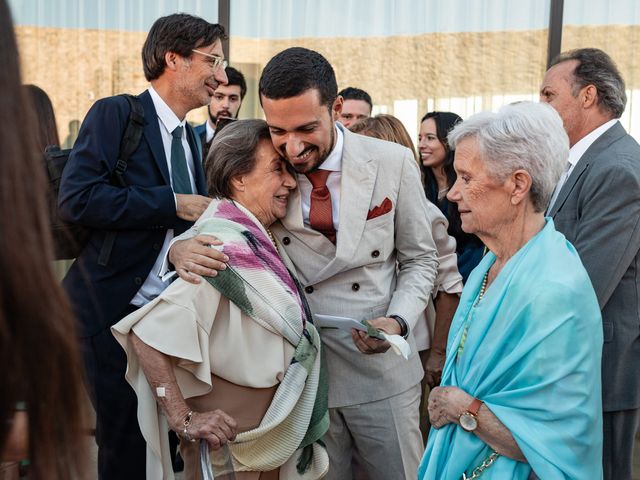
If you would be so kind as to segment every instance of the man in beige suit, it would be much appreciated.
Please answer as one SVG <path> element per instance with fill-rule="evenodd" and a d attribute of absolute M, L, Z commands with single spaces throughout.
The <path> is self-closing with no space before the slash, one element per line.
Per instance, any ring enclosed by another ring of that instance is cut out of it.
<path fill-rule="evenodd" d="M 375 339 L 355 330 L 321 330 L 329 377 L 330 430 L 325 438 L 331 463 L 328 479 L 351 480 L 352 452 L 356 449 L 370 480 L 414 479 L 423 449 L 419 425 L 420 380 L 423 374 L 411 330 L 424 310 L 435 279 L 438 264 L 418 168 L 410 151 L 398 145 L 354 134 L 332 120 L 342 107 L 332 66 L 319 53 L 302 48 L 290 48 L 276 55 L 266 66 L 260 80 L 260 97 L 275 148 L 285 157 L 297 172 L 298 188 L 289 200 L 287 216 L 272 228 L 280 246 L 293 261 L 313 313 L 350 317 L 366 321 L 390 334 L 404 334 L 413 349 L 408 361 L 390 351 L 388 342 Z M 211 237 L 198 237 L 173 246 L 169 257 L 180 275 L 195 280 L 194 274 L 210 275 L 218 266 L 215 250 L 200 246 L 211 242 Z"/>

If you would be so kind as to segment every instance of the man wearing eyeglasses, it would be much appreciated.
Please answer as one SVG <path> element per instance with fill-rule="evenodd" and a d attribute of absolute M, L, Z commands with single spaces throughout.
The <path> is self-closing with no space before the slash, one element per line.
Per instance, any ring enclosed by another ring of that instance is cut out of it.
<path fill-rule="evenodd" d="M 216 89 L 227 82 L 221 41 L 226 39 L 224 28 L 188 14 L 175 14 L 158 19 L 151 28 L 142 49 L 143 69 L 151 87 L 137 97 L 144 110 L 144 132 L 137 148 L 130 157 L 123 175 L 126 187 L 113 185 L 112 178 L 117 163 L 122 136 L 128 123 L 130 108 L 126 99 L 120 96 L 98 100 L 88 112 L 62 177 L 59 199 L 60 213 L 66 220 L 87 226 L 92 230 L 91 238 L 63 281 L 79 320 L 88 385 L 96 412 L 99 478 L 103 480 L 148 479 L 145 472 L 146 444 L 138 426 L 136 396 L 125 380 L 126 359 L 124 353 L 111 334 L 110 326 L 155 297 L 167 286 L 157 273 L 172 238 L 191 226 L 208 205 L 199 138 L 184 119 L 188 111 L 210 103 Z M 107 259 L 103 248 L 110 231 L 116 234 Z"/>
<path fill-rule="evenodd" d="M 203 160 L 207 159 L 206 158 L 219 121 L 223 119 L 236 120 L 247 90 L 246 81 L 243 74 L 233 67 L 227 66 L 225 71 L 228 81 L 226 85 L 221 85 L 217 88 L 209 105 L 208 109 L 209 119 L 202 124 L 194 128 L 200 137 L 203 147 Z"/>

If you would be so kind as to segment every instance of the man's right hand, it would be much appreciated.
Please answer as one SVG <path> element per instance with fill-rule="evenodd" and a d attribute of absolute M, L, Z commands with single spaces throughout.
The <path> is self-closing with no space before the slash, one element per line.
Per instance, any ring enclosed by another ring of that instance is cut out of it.
<path fill-rule="evenodd" d="M 199 235 L 191 239 L 176 241 L 171 247 L 168 254 L 169 261 L 174 265 L 176 273 L 184 280 L 194 284 L 201 283 L 200 275 L 205 276 L 216 276 L 218 271 L 226 268 L 225 262 L 228 262 L 228 257 L 219 250 L 210 247 L 210 245 L 222 245 L 222 242 L 213 236 L 207 235 Z"/>
<path fill-rule="evenodd" d="M 204 196 L 191 194 L 176 194 L 176 214 L 179 218 L 187 221 L 194 222 L 201 216 L 208 206 L 212 199 Z"/>

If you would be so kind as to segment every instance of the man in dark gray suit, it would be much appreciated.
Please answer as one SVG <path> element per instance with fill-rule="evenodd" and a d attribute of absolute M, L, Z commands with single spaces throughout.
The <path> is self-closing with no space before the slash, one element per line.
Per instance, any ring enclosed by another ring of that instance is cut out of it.
<path fill-rule="evenodd" d="M 562 53 L 554 60 L 543 81 L 540 98 L 554 107 L 562 118 L 569 137 L 571 149 L 567 168 L 554 193 L 548 212 L 557 227 L 576 248 L 592 281 L 602 310 L 604 337 L 602 362 L 604 426 L 604 443 L 603 462 L 605 479 L 626 480 L 632 477 L 633 442 L 640 420 L 640 280 L 640 146 L 624 129 L 617 119 L 622 115 L 626 102 L 625 85 L 613 61 L 601 50 L 589 48 Z"/>

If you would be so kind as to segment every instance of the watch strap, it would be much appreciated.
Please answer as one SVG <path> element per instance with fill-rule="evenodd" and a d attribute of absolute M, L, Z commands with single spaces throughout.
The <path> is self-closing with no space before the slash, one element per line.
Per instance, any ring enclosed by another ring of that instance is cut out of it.
<path fill-rule="evenodd" d="M 475 417 L 476 416 L 478 415 L 479 410 L 484 402 L 476 398 L 474 398 L 467 409 L 467 412 Z"/>
<path fill-rule="evenodd" d="M 397 315 L 390 315 L 389 318 L 393 318 L 399 325 L 401 329 L 400 335 L 404 338 L 406 339 L 408 337 L 409 333 L 409 327 L 406 321 L 401 316 Z"/>

